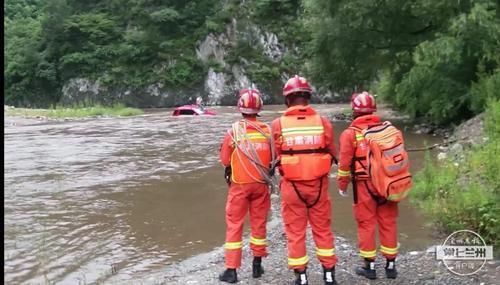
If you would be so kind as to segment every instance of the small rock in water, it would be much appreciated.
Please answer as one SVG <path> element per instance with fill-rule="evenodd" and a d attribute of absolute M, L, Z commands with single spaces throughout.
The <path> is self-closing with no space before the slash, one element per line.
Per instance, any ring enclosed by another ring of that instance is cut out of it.
<path fill-rule="evenodd" d="M 419 252 L 417 251 L 413 251 L 409 252 L 409 254 L 410 255 L 414 256 L 419 254 Z"/>

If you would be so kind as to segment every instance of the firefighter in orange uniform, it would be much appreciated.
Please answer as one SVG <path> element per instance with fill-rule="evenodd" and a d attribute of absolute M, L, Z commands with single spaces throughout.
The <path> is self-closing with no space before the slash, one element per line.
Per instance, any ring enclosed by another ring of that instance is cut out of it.
<path fill-rule="evenodd" d="M 273 154 L 272 149 L 270 127 L 264 123 L 257 120 L 257 115 L 263 104 L 259 91 L 255 89 L 242 89 L 238 103 L 239 110 L 242 114 L 243 119 L 234 123 L 225 136 L 220 151 L 220 158 L 222 163 L 226 168 L 226 181 L 229 185 L 229 189 L 226 207 L 226 223 L 225 262 L 226 270 L 219 276 L 219 280 L 230 283 L 238 282 L 236 269 L 241 266 L 242 246 L 242 234 L 245 215 L 249 212 L 251 228 L 250 246 L 254 256 L 252 269 L 254 278 L 260 277 L 264 272 L 261 263 L 263 257 L 267 256 L 266 245 L 266 229 L 267 215 L 270 208 L 270 196 L 268 183 Z"/>
<path fill-rule="evenodd" d="M 306 269 L 309 261 L 306 250 L 306 230 L 308 221 L 312 228 L 313 237 L 316 245 L 316 254 L 323 267 L 325 284 L 336 284 L 335 277 L 335 266 L 337 259 L 335 254 L 334 239 L 331 227 L 331 203 L 328 191 L 329 183 L 329 173 L 336 154 L 333 139 L 333 127 L 327 118 L 322 117 L 308 104 L 313 90 L 306 79 L 296 75 L 284 85 L 283 94 L 288 108 L 281 117 L 273 121 L 272 127 L 277 156 L 280 161 L 278 168 L 281 175 L 280 187 L 282 199 L 282 213 L 288 245 L 288 267 L 294 270 L 296 277 L 294 284 L 308 284 Z"/>
<path fill-rule="evenodd" d="M 364 260 L 364 265 L 355 269 L 356 273 L 370 279 L 376 279 L 375 261 L 376 253 L 375 233 L 377 224 L 381 243 L 380 251 L 386 258 L 386 277 L 394 279 L 397 275 L 395 264 L 395 259 L 398 252 L 397 237 L 397 227 L 396 222 L 398 214 L 398 203 L 382 200 L 376 196 L 368 174 L 366 157 L 367 153 L 367 147 L 361 131 L 371 126 L 382 123 L 377 115 L 373 114 L 376 110 L 376 103 L 374 97 L 365 91 L 361 93 L 354 93 L 351 99 L 351 104 L 354 120 L 347 129 L 342 132 L 340 139 L 340 158 L 338 170 L 337 181 L 340 195 L 347 196 L 348 183 L 352 181 L 354 202 L 353 207 L 358 233 L 358 244 L 360 255 Z"/>

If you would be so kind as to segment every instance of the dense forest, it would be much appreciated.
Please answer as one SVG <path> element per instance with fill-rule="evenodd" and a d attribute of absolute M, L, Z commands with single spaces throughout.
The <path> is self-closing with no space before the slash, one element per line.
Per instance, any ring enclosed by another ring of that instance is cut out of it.
<path fill-rule="evenodd" d="M 201 62 L 196 54 L 196 46 L 209 34 L 222 33 L 235 18 L 241 28 L 253 24 L 276 35 L 286 51 L 278 62 L 262 55 L 262 46 L 253 38 L 238 36 L 225 60 L 229 63 L 245 64 L 246 75 L 260 88 L 271 91 L 273 86 L 279 88 L 286 76 L 299 72 L 310 78 L 318 89 L 334 91 L 347 98 L 351 92 L 360 89 L 368 89 L 414 117 L 423 117 L 440 124 L 458 121 L 483 111 L 489 98 L 500 98 L 500 15 L 498 0 L 411 0 L 407 1 L 389 0 L 368 1 L 364 0 L 260 0 L 250 1 L 228 0 L 161 1 L 147 0 L 97 0 L 87 1 L 65 0 L 6 0 L 4 4 L 5 47 L 4 52 L 4 91 L 6 104 L 30 106 L 48 106 L 59 102 L 63 86 L 72 78 L 87 78 L 108 86 L 144 87 L 156 83 L 181 90 L 202 85 L 209 69 L 220 70 L 226 68 L 215 61 Z"/>

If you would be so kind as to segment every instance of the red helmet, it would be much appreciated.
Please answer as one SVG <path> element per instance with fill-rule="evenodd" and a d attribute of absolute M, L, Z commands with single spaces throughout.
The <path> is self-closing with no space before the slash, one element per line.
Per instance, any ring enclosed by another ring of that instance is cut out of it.
<path fill-rule="evenodd" d="M 295 75 L 295 76 L 289 79 L 284 86 L 283 91 L 283 96 L 287 96 L 291 94 L 298 93 L 303 93 L 312 94 L 312 89 L 310 85 L 306 79 L 297 75 Z"/>
<path fill-rule="evenodd" d="M 238 103 L 237 105 L 240 112 L 244 114 L 256 114 L 260 112 L 262 108 L 263 104 L 263 101 L 262 101 L 260 92 L 256 89 L 242 89 L 239 93 L 239 98 Z"/>
<path fill-rule="evenodd" d="M 359 113 L 363 113 L 370 114 L 376 111 L 376 103 L 374 98 L 372 95 L 365 91 L 361 92 L 363 93 L 353 93 L 351 99 L 351 106 L 354 112 Z"/>

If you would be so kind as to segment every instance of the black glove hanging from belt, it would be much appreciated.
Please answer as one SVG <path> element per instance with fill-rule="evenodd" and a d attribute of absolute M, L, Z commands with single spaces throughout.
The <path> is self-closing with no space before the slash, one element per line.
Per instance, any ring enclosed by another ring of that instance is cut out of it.
<path fill-rule="evenodd" d="M 334 162 L 337 166 L 338 164 L 338 159 L 333 155 L 331 155 L 331 164 L 332 166 Z"/>
<path fill-rule="evenodd" d="M 228 166 L 226 168 L 225 166 L 224 173 L 224 177 L 227 184 L 230 185 L 231 183 L 231 168 L 232 167 Z"/>

